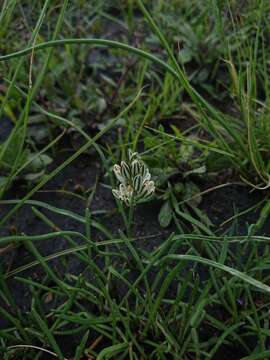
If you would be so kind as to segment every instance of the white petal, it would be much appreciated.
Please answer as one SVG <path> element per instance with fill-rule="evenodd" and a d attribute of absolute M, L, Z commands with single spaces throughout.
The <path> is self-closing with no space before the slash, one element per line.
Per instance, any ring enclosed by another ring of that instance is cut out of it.
<path fill-rule="evenodd" d="M 114 189 L 112 189 L 112 192 L 115 197 L 119 199 L 120 199 L 120 192 L 118 190 Z"/>

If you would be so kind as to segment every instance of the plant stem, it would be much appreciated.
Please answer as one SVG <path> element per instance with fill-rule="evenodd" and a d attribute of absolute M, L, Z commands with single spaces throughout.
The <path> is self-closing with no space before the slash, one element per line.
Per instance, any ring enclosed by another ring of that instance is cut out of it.
<path fill-rule="evenodd" d="M 132 200 L 131 203 L 129 207 L 128 219 L 127 228 L 127 234 L 128 238 L 131 238 L 132 232 L 132 228 L 134 215 L 135 209 L 134 203 Z"/>

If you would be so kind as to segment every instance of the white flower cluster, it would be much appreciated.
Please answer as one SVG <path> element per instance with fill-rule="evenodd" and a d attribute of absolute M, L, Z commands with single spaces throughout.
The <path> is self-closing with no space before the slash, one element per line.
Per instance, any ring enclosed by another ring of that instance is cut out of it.
<path fill-rule="evenodd" d="M 155 191 L 155 186 L 153 181 L 151 181 L 151 176 L 148 168 L 140 158 L 138 153 L 128 150 L 128 162 L 122 161 L 120 165 L 116 164 L 113 168 L 116 178 L 120 181 L 119 189 L 113 189 L 112 192 L 115 197 L 124 202 L 127 206 L 138 203 L 138 202 L 147 200 Z"/>

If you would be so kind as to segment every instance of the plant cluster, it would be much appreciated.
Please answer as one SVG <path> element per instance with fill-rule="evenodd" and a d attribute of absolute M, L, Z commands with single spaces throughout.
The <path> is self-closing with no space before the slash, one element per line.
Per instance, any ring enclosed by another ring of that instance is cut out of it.
<path fill-rule="evenodd" d="M 135 0 L 125 1 L 119 0 L 33 1 L 3 0 L 0 6 L 0 356 L 4 360 L 18 359 L 29 360 L 53 357 L 60 359 L 175 360 L 255 360 L 270 358 L 269 307 L 270 303 L 269 242 L 270 133 L 269 30 L 270 1 L 266 0 L 225 1 L 221 0 Z"/>

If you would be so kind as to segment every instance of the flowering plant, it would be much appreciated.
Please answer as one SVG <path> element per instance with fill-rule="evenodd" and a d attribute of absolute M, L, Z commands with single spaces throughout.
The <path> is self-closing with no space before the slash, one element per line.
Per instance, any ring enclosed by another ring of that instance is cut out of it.
<path fill-rule="evenodd" d="M 145 200 L 149 199 L 155 190 L 155 186 L 154 181 L 151 181 L 151 175 L 148 168 L 145 164 L 141 159 L 137 152 L 132 152 L 130 149 L 128 152 L 128 158 L 127 162 L 121 161 L 121 165 L 115 164 L 113 170 L 116 177 L 120 184 L 118 189 L 113 189 L 112 192 L 115 197 L 124 202 L 127 206 L 134 205 Z"/>

